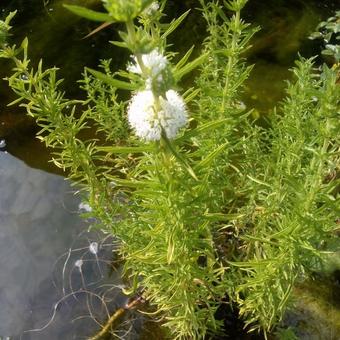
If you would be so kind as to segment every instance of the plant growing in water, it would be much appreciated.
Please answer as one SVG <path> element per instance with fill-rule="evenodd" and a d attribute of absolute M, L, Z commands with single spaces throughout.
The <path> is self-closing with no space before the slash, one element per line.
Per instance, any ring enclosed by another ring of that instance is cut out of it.
<path fill-rule="evenodd" d="M 335 63 L 339 63 L 340 59 L 340 46 L 339 42 L 340 38 L 340 11 L 336 11 L 335 15 L 327 19 L 327 21 L 323 21 L 316 27 L 317 31 L 312 33 L 309 38 L 312 39 L 322 39 L 324 44 L 324 48 L 321 53 L 325 56 L 331 57 L 334 59 Z"/>
<path fill-rule="evenodd" d="M 81 87 L 87 94 L 86 100 L 66 99 L 62 91 L 56 68 L 44 69 L 41 61 L 33 70 L 27 56 L 27 39 L 19 47 L 7 45 L 3 38 L 0 56 L 14 61 L 13 75 L 8 78 L 9 85 L 19 97 L 13 104 L 20 103 L 41 127 L 38 137 L 54 150 L 53 162 L 63 169 L 88 203 L 99 227 L 119 238 L 125 273 L 131 288 L 126 294 L 140 293 L 151 304 L 172 338 L 184 339 L 189 338 L 200 339 L 221 329 L 223 323 L 216 318 L 216 309 L 223 304 L 227 295 L 230 303 L 238 308 L 249 330 L 270 331 L 281 319 L 289 303 L 293 284 L 321 268 L 323 255 L 330 251 L 327 243 L 336 240 L 336 220 L 339 214 L 336 192 L 339 163 L 339 125 L 337 71 L 324 65 L 320 73 L 315 70 L 312 59 L 299 58 L 293 71 L 296 80 L 288 84 L 287 97 L 270 119 L 270 127 L 262 128 L 255 123 L 240 101 L 244 82 L 251 71 L 242 56 L 256 30 L 251 28 L 241 18 L 240 13 L 248 0 L 234 0 L 226 2 L 200 0 L 202 13 L 207 23 L 207 36 L 200 57 L 191 60 L 192 47 L 176 64 L 174 54 L 168 51 L 167 38 L 187 16 L 188 12 L 167 24 L 163 23 L 165 2 L 104 0 L 105 14 L 76 6 L 66 6 L 74 13 L 106 24 L 125 22 L 125 31 L 120 32 L 121 40 L 113 43 L 132 52 L 132 60 L 124 70 L 112 71 L 109 59 L 101 62 L 101 71 L 85 68 Z M 199 68 L 193 87 L 180 94 L 178 85 L 186 74 Z M 7 37 L 12 14 L 1 24 L 2 36 Z M 118 95 L 117 90 L 132 91 L 131 98 L 125 102 Z M 86 140 L 80 137 L 88 129 L 94 130 L 94 138 Z"/>

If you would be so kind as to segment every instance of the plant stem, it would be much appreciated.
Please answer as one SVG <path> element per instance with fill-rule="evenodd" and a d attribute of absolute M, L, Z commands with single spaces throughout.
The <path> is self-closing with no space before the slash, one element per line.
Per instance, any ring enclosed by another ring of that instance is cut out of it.
<path fill-rule="evenodd" d="M 134 24 L 132 20 L 126 22 L 127 32 L 129 36 L 130 40 L 135 47 L 137 41 L 136 36 L 135 28 Z M 134 52 L 137 62 L 141 69 L 143 76 L 146 76 L 148 72 L 147 68 L 146 68 L 142 59 L 142 55 L 140 52 L 136 51 L 134 51 Z"/>
<path fill-rule="evenodd" d="M 137 296 L 129 303 L 123 308 L 119 308 L 109 319 L 101 330 L 96 334 L 92 337 L 91 337 L 87 340 L 98 340 L 102 339 L 106 336 L 107 336 L 109 332 L 116 328 L 119 321 L 124 315 L 127 311 L 132 309 L 141 304 L 143 300 L 141 296 Z"/>
<path fill-rule="evenodd" d="M 240 11 L 238 10 L 235 14 L 232 22 L 233 26 L 232 31 L 233 31 L 232 38 L 231 46 L 230 50 L 231 50 L 230 56 L 228 60 L 226 71 L 226 79 L 223 94 L 222 107 L 221 105 L 222 116 L 224 116 L 224 111 L 227 104 L 229 104 L 229 99 L 227 103 L 226 101 L 226 97 L 227 99 L 228 94 L 230 79 L 230 75 L 232 72 L 232 68 L 235 62 L 235 61 L 237 54 L 236 50 L 237 46 L 237 42 L 239 38 L 240 32 Z"/>

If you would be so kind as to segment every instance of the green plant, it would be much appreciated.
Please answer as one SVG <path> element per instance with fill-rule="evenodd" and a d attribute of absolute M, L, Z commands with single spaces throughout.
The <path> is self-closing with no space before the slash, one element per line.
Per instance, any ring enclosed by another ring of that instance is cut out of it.
<path fill-rule="evenodd" d="M 188 12 L 167 24 L 163 23 L 165 2 L 137 1 L 115 2 L 107 0 L 103 3 L 108 13 L 102 13 L 75 6 L 66 6 L 72 11 L 87 18 L 109 24 L 119 21 L 125 22 L 126 31 L 120 32 L 121 41 L 112 43 L 131 51 L 134 61 L 118 73 L 111 70 L 110 61 L 101 61 L 101 71 L 86 68 L 80 87 L 88 93 L 86 100 L 70 100 L 65 98 L 54 68 L 44 70 L 41 61 L 36 69 L 31 68 L 27 55 L 27 39 L 18 48 L 2 43 L 0 57 L 11 59 L 15 63 L 14 72 L 7 81 L 19 98 L 13 104 L 20 103 L 41 127 L 38 137 L 54 150 L 53 162 L 66 171 L 73 184 L 81 191 L 100 227 L 119 238 L 121 255 L 124 261 L 125 275 L 132 288 L 126 294 L 140 292 L 152 305 L 173 339 L 200 338 L 221 328 L 221 322 L 215 318 L 216 309 L 221 305 L 226 294 L 239 309 L 250 330 L 270 331 L 280 320 L 290 301 L 290 293 L 295 282 L 321 267 L 323 253 L 327 251 L 327 241 L 335 239 L 336 219 L 339 213 L 335 189 L 338 184 L 337 176 L 329 176 L 339 168 L 338 117 L 339 88 L 335 70 L 324 66 L 321 73 L 313 69 L 313 60 L 300 58 L 294 69 L 295 81 L 289 84 L 286 99 L 273 116 L 269 129 L 260 128 L 251 118 L 251 110 L 246 110 L 240 101 L 244 82 L 251 71 L 242 56 L 256 30 L 249 27 L 241 18 L 240 13 L 247 0 L 225 2 L 200 0 L 202 14 L 206 20 L 208 36 L 200 56 L 191 61 L 192 48 L 173 65 L 174 53 L 168 52 L 167 38 L 186 17 Z M 186 90 L 182 96 L 175 91 L 184 76 L 195 69 L 199 71 L 192 88 Z M 134 92 L 132 98 L 124 101 L 117 94 L 117 90 Z M 93 138 L 83 138 L 90 131 Z"/>
<path fill-rule="evenodd" d="M 323 21 L 317 26 L 317 30 L 310 35 L 310 39 L 322 39 L 324 43 L 324 48 L 321 53 L 326 56 L 333 57 L 337 64 L 340 60 L 340 47 L 339 43 L 340 37 L 340 11 L 336 11 L 335 15 L 327 19 L 327 21 Z"/>

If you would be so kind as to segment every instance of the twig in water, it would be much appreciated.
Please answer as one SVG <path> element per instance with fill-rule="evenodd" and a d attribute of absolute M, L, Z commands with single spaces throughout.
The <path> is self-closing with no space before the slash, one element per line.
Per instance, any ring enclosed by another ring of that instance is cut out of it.
<path fill-rule="evenodd" d="M 118 322 L 125 313 L 125 312 L 134 308 L 140 304 L 144 302 L 144 300 L 142 296 L 138 295 L 130 302 L 122 308 L 119 308 L 109 319 L 103 327 L 97 334 L 92 337 L 91 337 L 87 340 L 98 340 L 102 339 L 109 333 L 110 329 L 114 329 L 117 325 Z"/>

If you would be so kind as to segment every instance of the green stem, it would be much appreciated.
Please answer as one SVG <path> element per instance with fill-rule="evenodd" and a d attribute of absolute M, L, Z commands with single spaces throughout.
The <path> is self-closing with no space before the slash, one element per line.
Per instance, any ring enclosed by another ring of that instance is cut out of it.
<path fill-rule="evenodd" d="M 229 97 L 228 94 L 230 79 L 229 75 L 231 74 L 232 70 L 232 68 L 235 62 L 236 54 L 237 42 L 239 38 L 240 26 L 240 11 L 236 11 L 233 21 L 233 29 L 232 27 L 233 32 L 231 46 L 231 51 L 226 70 L 226 79 L 223 92 L 223 95 L 221 111 L 222 115 L 224 115 L 224 110 L 228 103 L 229 105 L 229 99 L 227 102 L 226 98 Z"/>
<path fill-rule="evenodd" d="M 126 22 L 127 32 L 129 36 L 131 42 L 134 46 L 137 44 L 136 33 L 134 24 L 132 20 Z M 134 51 L 135 56 L 138 64 L 141 69 L 143 77 L 147 77 L 148 75 L 148 69 L 146 68 L 142 59 L 142 55 L 140 52 L 136 51 Z"/>

